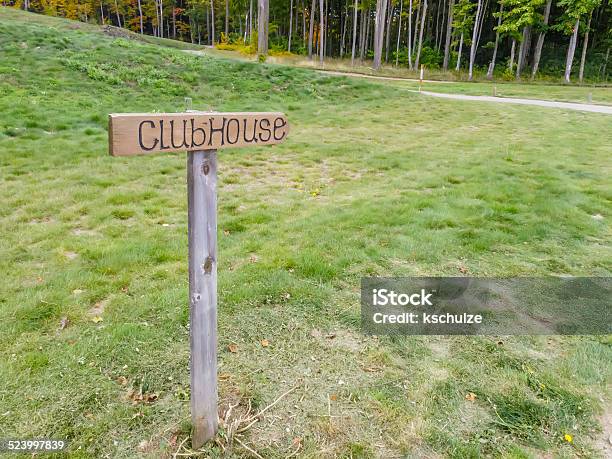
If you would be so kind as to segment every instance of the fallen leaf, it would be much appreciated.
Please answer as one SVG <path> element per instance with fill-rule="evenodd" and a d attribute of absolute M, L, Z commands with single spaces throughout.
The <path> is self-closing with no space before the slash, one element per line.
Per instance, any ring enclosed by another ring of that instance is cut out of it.
<path fill-rule="evenodd" d="M 231 378 L 231 374 L 229 373 L 220 373 L 218 376 L 219 380 L 229 380 Z"/>
<path fill-rule="evenodd" d="M 81 295 L 79 294 L 83 293 L 83 290 L 82 289 L 74 289 L 72 293 L 75 295 Z"/>
<path fill-rule="evenodd" d="M 226 236 L 229 236 L 230 235 L 230 231 L 228 230 L 223 230 L 223 234 Z"/>
<path fill-rule="evenodd" d="M 261 346 L 264 347 L 268 347 L 269 345 L 269 341 L 266 339 L 262 339 L 260 342 Z"/>
<path fill-rule="evenodd" d="M 326 338 L 330 339 L 334 339 L 337 336 L 336 333 L 329 333 L 331 334 L 327 334 L 326 337 Z"/>
<path fill-rule="evenodd" d="M 98 323 L 103 321 L 103 318 L 100 316 L 94 316 L 91 320 L 93 321 L 91 322 Z"/>
<path fill-rule="evenodd" d="M 238 345 L 236 344 L 231 344 L 228 346 L 228 350 L 232 353 L 236 353 L 238 350 Z"/>
<path fill-rule="evenodd" d="M 336 394 L 331 394 L 329 397 L 331 401 L 336 401 L 338 397 L 337 396 Z"/>
<path fill-rule="evenodd" d="M 458 269 L 461 273 L 464 273 L 462 274 L 468 273 L 468 268 L 464 266 L 460 266 Z"/>
<path fill-rule="evenodd" d="M 149 443 L 147 440 L 143 440 L 139 443 L 138 447 L 138 449 L 140 452 L 144 452 L 147 450 Z"/>
<path fill-rule="evenodd" d="M 471 392 L 469 392 L 465 397 L 467 401 L 474 402 L 477 397 L 477 395 Z"/>
<path fill-rule="evenodd" d="M 250 262 L 253 263 L 257 263 L 258 259 L 259 258 L 255 255 L 251 255 L 249 259 Z"/>
<path fill-rule="evenodd" d="M 158 398 L 158 395 L 154 393 L 148 393 L 143 396 L 143 400 L 147 403 L 151 403 L 155 402 Z"/>
<path fill-rule="evenodd" d="M 126 378 L 123 376 L 119 376 L 117 379 L 117 381 L 120 385 L 125 386 L 127 383 L 127 378 Z"/>
<path fill-rule="evenodd" d="M 297 445 L 301 445 L 301 443 L 302 439 L 299 437 L 295 437 L 294 439 L 293 437 L 292 443 L 297 446 Z"/>

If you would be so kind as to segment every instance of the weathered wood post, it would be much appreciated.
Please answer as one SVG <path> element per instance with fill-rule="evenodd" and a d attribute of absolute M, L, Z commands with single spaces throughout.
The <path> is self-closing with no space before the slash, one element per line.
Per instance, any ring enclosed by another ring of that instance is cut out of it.
<path fill-rule="evenodd" d="M 218 428 L 217 396 L 217 197 L 216 193 L 217 177 L 217 150 L 199 150 L 187 154 L 188 210 L 189 295 L 190 307 L 190 339 L 191 357 L 190 361 L 192 436 L 192 448 L 197 449 L 215 436 Z"/>
<path fill-rule="evenodd" d="M 192 445 L 195 450 L 216 435 L 218 427 L 217 358 L 217 148 L 259 146 L 279 143 L 285 140 L 289 130 L 286 116 L 281 113 L 238 113 L 190 112 L 183 113 L 110 114 L 109 119 L 109 151 L 112 156 L 128 156 L 161 152 L 187 151 L 189 272 L 191 405 L 193 431 L 192 436 Z"/>

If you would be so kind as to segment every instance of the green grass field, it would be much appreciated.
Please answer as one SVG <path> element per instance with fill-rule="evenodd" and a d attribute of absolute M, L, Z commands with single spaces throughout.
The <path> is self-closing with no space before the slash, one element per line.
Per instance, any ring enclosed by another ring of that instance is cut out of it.
<path fill-rule="evenodd" d="M 359 280 L 365 275 L 593 275 L 610 276 L 611 265 L 611 116 L 540 108 L 433 99 L 398 90 L 397 85 L 324 75 L 310 70 L 191 55 L 162 45 L 108 37 L 92 27 L 0 8 L 0 276 L 0 437 L 68 437 L 70 457 L 224 457 L 290 457 L 605 457 L 611 407 L 612 349 L 609 337 L 364 337 L 359 330 Z M 114 112 L 181 111 L 188 96 L 196 109 L 285 111 L 293 128 L 287 143 L 274 147 L 220 151 L 219 183 L 219 361 L 222 428 L 218 440 L 200 452 L 190 451 L 185 153 L 114 159 L 107 154 L 107 114 Z M 290 391 L 250 427 L 238 423 Z"/>

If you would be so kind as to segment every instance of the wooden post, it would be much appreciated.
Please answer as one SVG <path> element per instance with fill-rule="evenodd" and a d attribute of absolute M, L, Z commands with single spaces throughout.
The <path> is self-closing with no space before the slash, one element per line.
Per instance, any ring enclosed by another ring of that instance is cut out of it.
<path fill-rule="evenodd" d="M 270 145 L 284 141 L 290 128 L 283 113 L 238 112 L 234 113 L 201 112 L 188 110 L 187 113 L 175 113 L 109 114 L 109 153 L 113 156 L 126 156 L 164 152 L 187 151 L 189 275 L 190 331 L 191 357 L 190 361 L 192 432 L 192 447 L 197 450 L 207 441 L 214 438 L 218 430 L 217 349 L 217 148 Z M 185 98 L 187 109 L 191 104 L 191 99 Z"/>
<path fill-rule="evenodd" d="M 189 272 L 191 375 L 192 448 L 197 449 L 216 435 L 218 427 L 217 394 L 217 203 L 216 191 L 217 177 L 217 150 L 212 150 L 187 152 Z"/>

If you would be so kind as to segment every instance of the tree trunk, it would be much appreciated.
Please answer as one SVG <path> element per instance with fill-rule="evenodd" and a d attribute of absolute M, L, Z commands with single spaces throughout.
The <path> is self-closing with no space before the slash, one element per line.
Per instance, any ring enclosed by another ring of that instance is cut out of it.
<path fill-rule="evenodd" d="M 173 30 L 173 39 L 176 39 L 176 8 L 173 4 L 172 11 Z"/>
<path fill-rule="evenodd" d="M 269 11 L 269 0 L 258 0 L 258 58 L 266 58 L 268 51 L 268 33 Z"/>
<path fill-rule="evenodd" d="M 419 64 L 423 41 L 423 35 L 425 23 L 427 9 L 428 5 L 427 0 L 424 0 L 423 9 L 421 16 L 421 23 L 419 33 L 419 41 L 417 50 L 417 54 L 415 60 L 415 67 L 418 71 L 419 67 Z"/>
<path fill-rule="evenodd" d="M 609 58 L 610 51 L 610 47 L 607 48 L 606 56 L 604 62 L 602 74 L 602 78 L 606 78 L 606 74 L 607 66 Z"/>
<path fill-rule="evenodd" d="M 249 7 L 249 44 L 251 43 L 253 32 L 253 0 L 250 0 Z"/>
<path fill-rule="evenodd" d="M 351 61 L 351 66 L 355 65 L 354 64 L 355 55 L 356 47 L 357 25 L 358 13 L 358 0 L 354 0 L 354 4 L 353 25 L 352 46 Z"/>
<path fill-rule="evenodd" d="M 592 12 L 590 13 L 587 25 L 586 31 L 584 36 L 584 40 L 582 50 L 580 66 L 579 71 L 579 82 L 582 83 L 584 74 L 584 70 L 589 39 L 589 31 L 591 23 L 592 17 Z"/>
<path fill-rule="evenodd" d="M 289 28 L 288 47 L 288 52 L 291 52 L 291 42 L 292 34 L 293 14 L 293 0 L 291 0 L 290 3 L 290 11 Z"/>
<path fill-rule="evenodd" d="M 522 38 L 519 47 L 516 72 L 515 74 L 517 80 L 518 78 L 519 80 L 521 71 L 525 45 L 526 41 L 526 35 L 527 27 L 523 28 Z"/>
<path fill-rule="evenodd" d="M 462 52 L 463 44 L 464 33 L 462 31 L 460 38 L 458 53 L 457 61 L 455 70 L 459 72 L 460 66 Z"/>
<path fill-rule="evenodd" d="M 229 31 L 229 0 L 225 0 L 225 35 L 226 39 L 228 39 Z"/>
<path fill-rule="evenodd" d="M 475 22 L 472 35 L 472 41 L 470 49 L 470 57 L 468 75 L 468 79 L 470 82 L 473 78 L 473 69 L 478 43 L 478 32 L 480 25 L 482 13 L 482 0 L 478 0 L 476 13 Z"/>
<path fill-rule="evenodd" d="M 487 79 L 492 80 L 496 63 L 496 59 L 497 55 L 500 36 L 499 30 L 497 30 L 496 33 L 494 48 L 492 59 L 489 65 L 487 73 Z M 503 3 L 501 3 L 500 6 L 499 16 L 497 25 L 497 29 L 501 26 L 502 20 L 503 7 Z"/>
<path fill-rule="evenodd" d="M 323 65 L 324 53 L 324 44 L 323 40 L 324 34 L 324 0 L 319 0 L 319 15 L 320 13 L 319 22 L 319 57 L 320 65 Z"/>
<path fill-rule="evenodd" d="M 454 0 L 449 0 L 447 24 L 446 34 L 444 55 L 443 66 L 443 70 L 447 72 L 448 68 L 450 55 L 450 48 L 452 32 L 452 28 Z"/>
<path fill-rule="evenodd" d="M 399 21 L 397 37 L 396 52 L 396 56 L 395 65 L 397 68 L 399 61 L 399 50 L 401 34 L 402 26 L 403 1 L 404 0 L 400 0 L 400 6 Z"/>
<path fill-rule="evenodd" d="M 531 79 L 534 80 L 536 75 L 538 71 L 539 63 L 541 58 L 541 54 L 546 33 L 546 29 L 545 29 L 539 33 L 534 54 L 534 61 L 532 70 Z M 552 2 L 552 0 L 548 0 L 545 9 L 543 20 L 543 24 L 545 28 L 548 24 Z"/>
<path fill-rule="evenodd" d="M 579 26 L 580 19 L 577 19 L 574 28 L 570 41 L 568 48 L 566 62 L 565 72 L 564 79 L 566 83 L 570 83 L 571 79 L 571 72 L 577 41 Z"/>
<path fill-rule="evenodd" d="M 408 66 L 409 70 L 412 70 L 412 22 L 413 4 L 413 0 L 409 0 L 409 5 L 408 28 L 408 38 L 407 42 L 408 62 Z"/>
<path fill-rule="evenodd" d="M 439 41 L 440 17 L 440 12 L 441 8 L 440 7 L 442 2 L 440 1 L 436 6 L 436 14 L 434 31 L 435 33 L 435 48 L 437 49 Z"/>
<path fill-rule="evenodd" d="M 160 16 L 159 29 L 160 37 L 163 38 L 163 22 L 164 24 L 163 17 L 163 0 L 159 0 L 159 18 Z"/>
<path fill-rule="evenodd" d="M 215 27 L 214 6 L 214 0 L 210 0 L 211 13 L 210 17 L 211 23 L 211 34 L 209 38 L 210 40 L 210 45 L 214 47 L 215 33 Z"/>
<path fill-rule="evenodd" d="M 309 59 L 312 59 L 313 55 L 313 43 L 314 25 L 315 7 L 316 5 L 315 0 L 312 0 L 312 2 L 310 10 L 310 17 L 309 32 L 308 53 Z"/>
<path fill-rule="evenodd" d="M 373 66 L 374 70 L 378 70 L 381 65 L 383 41 L 385 25 L 385 15 L 387 8 L 387 0 L 377 0 L 375 21 L 374 40 L 374 55 Z"/>
<path fill-rule="evenodd" d="M 513 38 L 512 41 L 510 58 L 508 66 L 509 66 L 510 71 L 512 71 L 514 67 L 515 53 L 516 43 L 516 39 Z"/>
<path fill-rule="evenodd" d="M 390 41 L 391 33 L 392 21 L 394 8 L 391 0 L 388 0 L 388 7 L 386 27 L 385 56 L 385 62 L 388 62 L 389 56 Z"/>
<path fill-rule="evenodd" d="M 119 9 L 118 5 L 117 0 L 115 0 L 116 18 L 117 18 L 118 26 L 119 27 L 121 28 L 122 26 L 120 17 L 119 13 Z"/>
<path fill-rule="evenodd" d="M 101 24 L 104 25 L 105 21 L 104 13 L 103 9 L 103 5 L 101 1 L 100 3 L 101 19 Z"/>
<path fill-rule="evenodd" d="M 142 11 L 141 0 L 138 0 L 139 19 L 140 25 L 140 34 L 142 34 L 144 33 L 143 22 L 143 15 Z"/>

